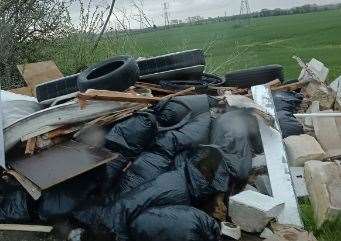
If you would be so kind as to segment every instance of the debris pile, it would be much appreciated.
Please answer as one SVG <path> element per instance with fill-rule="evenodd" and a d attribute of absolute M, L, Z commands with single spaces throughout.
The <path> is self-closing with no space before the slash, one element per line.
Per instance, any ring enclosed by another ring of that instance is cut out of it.
<path fill-rule="evenodd" d="M 72 230 L 68 235 L 69 239 L 81 239 L 84 233 L 112 235 L 112 240 L 222 240 L 223 236 L 241 239 L 241 231 L 253 233 L 269 240 L 285 240 L 283 232 L 296 232 L 307 240 L 313 240 L 312 235 L 291 227 L 273 228 L 281 224 L 302 227 L 298 209 L 292 180 L 287 171 L 291 167 L 304 167 L 308 190 L 320 225 L 340 211 L 340 170 L 337 158 L 341 149 L 326 137 L 324 128 L 332 127 L 337 141 L 338 126 L 337 113 L 328 110 L 336 105 L 339 83 L 332 83 L 333 88 L 326 87 L 327 69 L 316 60 L 306 64 L 299 60 L 303 70 L 299 82 L 284 84 L 283 67 L 278 65 L 265 66 L 227 74 L 225 79 L 205 72 L 205 58 L 202 50 L 193 50 L 150 58 L 136 59 L 128 56 L 114 57 L 73 76 L 61 77 L 59 71 L 55 79 L 46 82 L 28 72 L 40 65 L 55 65 L 52 61 L 34 64 L 20 70 L 27 84 L 27 95 L 15 94 L 9 91 L 1 91 L 0 107 L 3 130 L 0 141 L 5 153 L 0 158 L 3 171 L 1 183 L 0 221 L 9 225 L 0 229 L 14 230 L 51 231 L 53 225 L 60 220 L 72 223 Z M 296 114 L 309 107 L 309 112 Z M 305 185 L 302 177 L 298 185 Z M 56 66 L 45 69 L 56 71 Z M 306 135 L 313 131 L 317 136 Z M 331 162 L 319 162 L 327 159 Z"/>

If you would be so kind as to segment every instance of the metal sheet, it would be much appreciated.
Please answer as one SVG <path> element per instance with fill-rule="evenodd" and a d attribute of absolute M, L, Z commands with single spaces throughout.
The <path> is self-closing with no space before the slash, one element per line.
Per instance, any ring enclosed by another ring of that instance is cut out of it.
<path fill-rule="evenodd" d="M 299 213 L 297 201 L 288 165 L 286 153 L 279 124 L 276 115 L 276 113 L 272 96 L 270 89 L 267 86 L 261 85 L 252 87 L 252 92 L 254 100 L 256 103 L 264 107 L 269 114 L 272 115 L 275 120 L 275 129 L 266 125 L 262 120 L 259 120 L 259 126 L 266 158 L 268 172 L 270 179 L 273 197 L 285 202 L 285 206 L 283 211 L 278 218 L 278 222 L 281 224 L 295 225 L 303 228 L 303 225 Z"/>
<path fill-rule="evenodd" d="M 26 177 L 43 190 L 83 173 L 117 158 L 118 154 L 110 152 L 111 151 L 101 148 L 95 148 L 79 142 L 73 141 L 69 141 L 55 146 L 42 152 L 28 158 L 20 159 L 10 162 L 10 166 L 20 174 Z"/>

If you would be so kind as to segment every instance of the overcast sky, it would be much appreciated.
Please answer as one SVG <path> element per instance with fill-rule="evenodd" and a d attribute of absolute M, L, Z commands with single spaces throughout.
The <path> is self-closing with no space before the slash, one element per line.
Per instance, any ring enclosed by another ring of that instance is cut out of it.
<path fill-rule="evenodd" d="M 224 16 L 225 14 L 230 15 L 238 14 L 240 7 L 240 0 L 168 0 L 170 19 L 186 19 L 187 17 L 199 15 L 205 17 L 209 17 Z M 161 25 L 164 23 L 162 2 L 165 0 L 116 0 L 116 7 L 119 9 L 124 9 L 127 15 L 137 20 L 138 10 L 131 4 L 135 1 L 137 3 L 143 2 L 143 9 L 146 15 L 157 25 Z M 290 8 L 294 6 L 300 6 L 306 4 L 321 4 L 319 5 L 334 3 L 340 3 L 341 0 L 249 0 L 251 11 L 257 11 L 266 8 L 270 9 L 279 8 Z M 112 0 L 91 0 L 95 3 L 103 6 L 109 4 Z M 77 6 L 73 6 L 71 10 L 71 14 L 75 19 L 79 13 L 79 9 Z M 140 26 L 138 22 L 133 20 L 131 23 L 131 28 L 137 28 Z M 122 16 L 119 12 L 118 16 Z"/>

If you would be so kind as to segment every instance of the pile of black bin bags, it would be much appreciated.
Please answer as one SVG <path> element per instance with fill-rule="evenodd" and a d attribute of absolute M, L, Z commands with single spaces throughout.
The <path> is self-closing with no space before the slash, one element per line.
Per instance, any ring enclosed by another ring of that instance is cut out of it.
<path fill-rule="evenodd" d="M 197 95 L 174 98 L 160 103 L 148 111 L 135 113 L 132 117 L 112 126 L 106 137 L 106 148 L 122 154 L 121 158 L 60 185 L 44 193 L 38 201 L 34 202 L 18 187 L 7 190 L 7 197 L 1 200 L 0 221 L 22 222 L 35 218 L 48 222 L 60 218 L 69 218 L 94 231 L 105 231 L 113 233 L 118 240 L 145 241 L 157 240 L 161 241 L 220 240 L 220 229 L 217 221 L 196 208 L 198 204 L 218 193 L 227 193 L 232 182 L 242 182 L 246 180 L 251 168 L 252 151 L 257 149 L 256 141 L 258 126 L 249 123 L 256 122 L 251 115 L 242 110 L 236 109 L 214 112 L 214 118 L 211 114 L 217 103 L 213 98 L 206 95 Z"/>

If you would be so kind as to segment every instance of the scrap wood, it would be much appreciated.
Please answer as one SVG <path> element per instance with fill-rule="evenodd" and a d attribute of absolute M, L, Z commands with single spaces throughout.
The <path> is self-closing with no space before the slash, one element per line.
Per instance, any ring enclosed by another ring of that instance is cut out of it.
<path fill-rule="evenodd" d="M 142 82 L 138 82 L 134 85 L 137 87 L 150 89 L 150 90 L 162 93 L 171 94 L 176 93 L 175 91 L 166 89 L 163 89 L 160 85 L 147 83 Z"/>
<path fill-rule="evenodd" d="M 25 151 L 25 155 L 33 155 L 36 148 L 36 146 L 37 138 L 35 137 L 28 139 L 26 145 Z"/>
<path fill-rule="evenodd" d="M 78 125 L 74 126 L 63 126 L 57 129 L 51 131 L 42 135 L 42 138 L 45 139 L 52 139 L 60 136 L 64 136 L 75 132 L 79 130 L 81 127 Z"/>
<path fill-rule="evenodd" d="M 17 172 L 13 170 L 7 170 L 6 174 L 7 173 L 14 177 L 23 187 L 31 196 L 34 200 L 38 200 L 41 196 L 41 189 L 38 187 L 28 179 Z"/>
<path fill-rule="evenodd" d="M 299 89 L 306 85 L 306 83 L 300 82 L 296 82 L 294 83 L 278 86 L 271 86 L 271 90 L 274 91 L 294 91 Z"/>
<path fill-rule="evenodd" d="M 78 93 L 77 97 L 81 106 L 81 107 L 85 105 L 87 100 L 95 100 L 112 101 L 125 102 L 138 103 L 151 104 L 156 103 L 161 100 L 160 99 L 159 97 L 148 97 L 130 93 L 114 91 L 102 90 L 88 90 L 84 93 Z"/>
<path fill-rule="evenodd" d="M 42 83 L 46 82 L 50 80 L 58 79 L 63 77 L 63 75 L 56 65 L 54 61 L 43 61 L 45 62 L 40 62 L 27 64 L 19 65 L 17 67 L 20 73 L 25 81 L 27 85 L 31 90 L 31 94 L 35 95 L 35 86 Z"/>
<path fill-rule="evenodd" d="M 170 94 L 161 98 L 160 100 L 164 100 L 179 96 L 186 95 L 187 95 L 193 92 L 194 90 L 195 92 L 195 87 L 192 87 L 188 88 L 184 90 L 177 92 L 173 94 Z"/>
<path fill-rule="evenodd" d="M 22 231 L 35 232 L 39 232 L 50 233 L 53 229 L 53 227 L 51 226 L 33 225 L 12 224 L 0 224 L 0 230 L 9 231 Z"/>
<path fill-rule="evenodd" d="M 144 104 L 138 104 L 136 106 L 119 111 L 114 112 L 113 114 L 100 117 L 85 124 L 78 132 L 74 134 L 74 137 L 78 137 L 80 134 L 89 129 L 95 126 L 99 127 L 101 126 L 105 126 L 118 121 L 122 119 L 130 116 L 135 112 L 139 110 L 141 110 L 148 107 L 150 105 Z"/>

